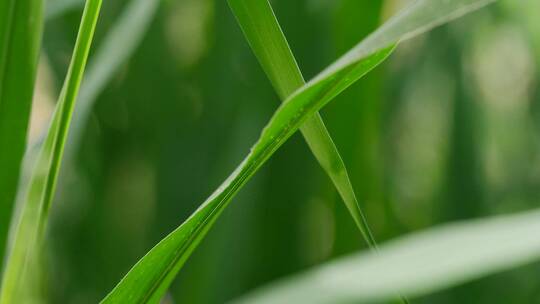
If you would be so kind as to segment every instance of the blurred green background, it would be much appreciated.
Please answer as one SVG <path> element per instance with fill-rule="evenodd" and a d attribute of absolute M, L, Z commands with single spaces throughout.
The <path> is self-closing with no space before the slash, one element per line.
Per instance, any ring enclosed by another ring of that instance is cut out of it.
<path fill-rule="evenodd" d="M 63 169 L 46 244 L 43 294 L 49 303 L 97 303 L 147 250 L 187 218 L 236 166 L 252 145 L 280 102 L 250 50 L 225 0 L 177 0 L 161 2 L 139 46 L 98 96 L 78 146 L 68 146 L 76 152 Z M 333 101 L 321 113 L 348 167 L 357 194 L 378 242 L 445 222 L 524 210 L 537 206 L 540 198 L 540 21 L 538 0 L 505 0 L 401 45 L 390 59 Z M 179 274 L 163 303 L 222 303 L 267 282 L 349 253 L 366 249 L 363 240 L 327 176 L 318 165 L 301 136 L 293 136 L 238 195 Z M 306 79 L 312 77 L 362 39 L 407 1 L 392 0 L 275 0 L 271 2 Z M 32 121 L 31 140 L 36 140 L 45 128 L 68 64 L 82 10 L 81 1 L 51 0 L 47 1 L 47 19 Z M 540 303 L 540 264 L 534 264 L 414 300 L 412 303 Z M 104 1 L 94 46 L 98 48 L 130 1 Z"/>

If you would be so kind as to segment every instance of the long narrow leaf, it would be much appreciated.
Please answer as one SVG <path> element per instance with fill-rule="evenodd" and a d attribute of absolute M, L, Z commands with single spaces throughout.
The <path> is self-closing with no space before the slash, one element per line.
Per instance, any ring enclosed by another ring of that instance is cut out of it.
<path fill-rule="evenodd" d="M 213 194 L 179 227 L 162 240 L 139 261 L 103 301 L 103 303 L 158 303 L 172 281 L 186 260 L 236 193 L 275 151 L 311 116 L 342 91 L 372 69 L 389 55 L 396 43 L 424 32 L 435 26 L 458 17 L 493 1 L 479 0 L 419 0 L 392 19 L 369 37 L 292 95 L 281 105 L 263 131 L 259 139 L 245 159 Z"/>
<path fill-rule="evenodd" d="M 55 186 L 74 105 L 82 78 L 101 4 L 101 0 L 88 0 L 84 10 L 73 55 L 50 128 L 41 151 L 29 185 L 22 208 L 14 228 L 13 238 L 10 243 L 10 250 L 3 277 L 0 298 L 0 304 L 16 303 L 24 289 L 24 277 L 28 271 L 27 267 L 29 261 L 39 248 L 40 241 L 46 225 L 48 212 L 54 195 Z"/>
<path fill-rule="evenodd" d="M 89 63 L 85 78 L 82 83 L 78 100 L 75 108 L 73 121 L 68 139 L 69 146 L 66 149 L 66 160 L 71 160 L 73 154 L 79 146 L 79 142 L 91 112 L 93 105 L 97 98 L 121 66 L 128 60 L 139 45 L 156 13 L 161 0 L 131 0 L 111 29 L 104 38 L 92 59 Z"/>
<path fill-rule="evenodd" d="M 114 76 L 123 63 L 127 61 L 139 45 L 156 13 L 159 6 L 160 0 L 132 0 L 127 6 L 106 36 L 90 61 L 80 88 L 80 92 L 75 107 L 65 150 L 64 161 L 69 164 L 80 145 L 80 141 L 94 105 L 100 93 L 105 89 L 107 84 Z M 34 165 L 30 162 L 36 159 L 43 142 L 38 140 L 28 149 L 24 164 L 24 172 L 29 172 Z M 24 178 L 22 186 L 28 185 L 28 180 Z M 45 138 L 47 132 L 43 132 L 40 138 Z"/>
<path fill-rule="evenodd" d="M 292 52 L 275 16 L 268 0 L 229 0 L 229 5 L 234 13 L 252 49 L 281 99 L 284 100 L 297 89 L 303 86 L 305 82 Z M 300 129 L 312 152 L 322 167 L 330 177 L 368 245 L 373 249 L 377 246 L 368 224 L 357 200 L 344 163 L 319 113 L 317 111 L 313 116 L 309 117 Z"/>
<path fill-rule="evenodd" d="M 3 263 L 7 239 L 10 215 L 12 214 L 21 164 L 26 144 L 27 130 L 28 126 L 40 45 L 43 24 L 42 11 L 42 0 L 1 0 L 0 5 L 0 267 Z"/>
<path fill-rule="evenodd" d="M 390 298 L 398 291 L 410 296 L 419 296 L 474 279 L 531 262 L 540 258 L 540 211 L 535 210 L 520 214 L 468 221 L 443 226 L 401 238 L 382 245 L 379 254 L 358 254 L 319 266 L 302 274 L 271 284 L 241 298 L 233 303 L 372 303 Z"/>
<path fill-rule="evenodd" d="M 121 65 L 125 63 L 133 53 L 139 45 L 156 13 L 161 0 L 131 0 L 127 6 L 106 36 L 88 65 L 88 68 L 80 88 L 80 93 L 75 106 L 73 121 L 69 134 L 68 140 L 69 144 L 66 148 L 66 159 L 71 159 L 72 154 L 79 145 L 79 141 L 91 111 L 93 105 L 99 95 L 105 88 L 107 84 L 119 69 Z M 78 4 L 80 0 L 72 1 L 74 0 L 66 1 L 52 1 L 48 10 L 52 10 L 56 12 L 57 7 L 68 7 L 72 3 Z M 57 15 L 50 15 L 46 14 L 47 19 L 53 18 Z M 64 12 L 63 8 L 59 13 Z"/>

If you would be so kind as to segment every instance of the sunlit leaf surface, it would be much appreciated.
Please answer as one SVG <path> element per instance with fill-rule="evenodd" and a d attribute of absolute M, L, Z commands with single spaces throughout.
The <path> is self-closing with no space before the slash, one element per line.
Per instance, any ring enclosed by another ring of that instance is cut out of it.
<path fill-rule="evenodd" d="M 443 0 L 427 0 L 416 2 L 391 19 L 378 30 L 289 97 L 275 113 L 246 158 L 215 192 L 179 227 L 166 237 L 138 262 L 103 301 L 103 303 L 158 303 L 172 281 L 186 260 L 236 193 L 275 151 L 311 116 L 351 84 L 360 78 L 385 59 L 393 49 L 396 43 L 424 32 L 435 26 L 479 8 L 494 1 L 457 0 L 453 1 Z"/>

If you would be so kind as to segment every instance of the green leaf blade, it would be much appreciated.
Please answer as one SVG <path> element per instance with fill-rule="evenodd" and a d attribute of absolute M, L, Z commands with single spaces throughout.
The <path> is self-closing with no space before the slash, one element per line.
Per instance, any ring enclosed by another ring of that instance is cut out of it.
<path fill-rule="evenodd" d="M 389 299 L 398 292 L 410 296 L 419 296 L 494 273 L 532 262 L 540 258 L 540 241 L 534 232 L 540 230 L 540 211 L 535 210 L 519 214 L 472 220 L 445 225 L 407 236 L 382 245 L 378 254 L 357 254 L 331 262 L 290 278 L 282 280 L 261 288 L 239 299 L 233 303 L 281 303 L 285 302 L 306 303 L 372 303 Z"/>
<path fill-rule="evenodd" d="M 300 126 L 309 116 L 319 110 L 315 106 L 328 101 L 333 95 L 322 94 L 326 86 L 316 86 L 306 91 L 299 97 L 307 97 L 299 102 L 284 103 L 281 111 L 277 112 L 263 132 L 258 142 L 252 149 L 249 155 L 242 163 L 210 197 L 203 203 L 199 209 L 178 228 L 159 243 L 142 258 L 101 303 L 123 303 L 127 301 L 131 303 L 158 303 L 172 280 L 190 254 L 206 234 L 212 225 L 237 192 L 264 163 Z M 359 64 L 354 72 L 360 72 L 359 67 L 366 73 L 387 57 L 391 52 L 393 48 L 388 48 L 374 54 L 365 64 Z M 311 104 L 310 100 L 320 100 L 319 104 L 315 103 Z M 332 82 L 323 82 L 332 87 Z"/>
<path fill-rule="evenodd" d="M 72 59 L 68 71 L 52 121 L 51 125 L 32 175 L 19 216 L 12 228 L 10 252 L 7 260 L 4 274 L 2 280 L 2 287 L 0 295 L 0 304 L 15 303 L 24 296 L 24 276 L 29 275 L 27 267 L 33 255 L 37 254 L 44 231 L 48 217 L 48 212 L 52 201 L 69 126 L 75 101 L 82 78 L 101 5 L 101 0 L 87 0 Z"/>
<path fill-rule="evenodd" d="M 4 257 L 10 220 L 12 214 L 19 178 L 22 159 L 25 151 L 28 127 L 39 54 L 43 23 L 42 12 L 42 1 L 36 0 L 7 0 L 0 3 L 0 148 L 0 208 L 0 265 L 4 261 Z"/>
<path fill-rule="evenodd" d="M 266 0 L 251 1 L 241 0 L 229 0 L 228 2 L 243 32 L 253 51 L 280 98 L 284 100 L 297 89 L 303 86 L 305 82 L 297 63 L 272 9 L 270 3 Z M 376 248 L 376 243 L 365 217 L 356 198 L 346 167 L 318 111 L 304 123 L 300 129 L 313 154 L 321 166 L 331 179 L 369 247 Z"/>
<path fill-rule="evenodd" d="M 68 141 L 70 144 L 66 149 L 66 159 L 69 161 L 77 148 L 80 146 L 80 140 L 94 104 L 99 95 L 124 63 L 129 59 L 141 42 L 157 12 L 161 0 L 131 0 L 127 6 L 106 36 L 104 40 L 96 50 L 95 54 L 89 63 L 85 78 L 82 83 L 78 100 L 75 108 L 73 121 L 69 135 Z"/>
<path fill-rule="evenodd" d="M 74 155 L 79 147 L 81 139 L 95 102 L 101 93 L 119 69 L 130 57 L 139 45 L 156 13 L 159 6 L 160 0 L 131 0 L 127 6 L 99 46 L 88 65 L 73 112 L 73 117 L 64 153 L 64 162 L 69 163 L 73 160 Z M 40 140 L 31 144 L 29 148 L 25 159 L 29 160 L 36 159 L 42 145 Z M 25 172 L 30 172 L 31 164 L 27 161 L 24 165 Z M 44 139 L 48 130 L 45 130 L 39 137 Z M 28 178 L 25 178 L 22 184 L 28 184 Z M 121 49 L 117 45 L 122 45 Z"/>
<path fill-rule="evenodd" d="M 481 7 L 478 3 L 486 4 L 493 1 L 473 0 L 419 0 L 409 10 L 390 20 L 394 25 L 375 32 L 367 39 L 368 43 L 363 42 L 290 96 L 278 109 L 263 130 L 259 139 L 245 159 L 215 192 L 179 227 L 171 233 L 147 253 L 106 297 L 101 303 L 156 303 L 163 295 L 168 286 L 185 261 L 238 191 L 249 179 L 271 156 L 306 120 L 342 91 L 371 70 L 388 57 L 397 43 L 445 22 Z M 441 11 L 429 11 L 431 15 L 424 16 L 414 10 L 435 9 L 438 3 L 445 9 Z M 403 27 L 403 23 L 413 22 L 417 28 Z M 425 18 L 419 23 L 414 19 L 420 16 Z M 463 3 L 471 4 L 464 9 Z M 394 26 L 401 27 L 396 30 Z"/>

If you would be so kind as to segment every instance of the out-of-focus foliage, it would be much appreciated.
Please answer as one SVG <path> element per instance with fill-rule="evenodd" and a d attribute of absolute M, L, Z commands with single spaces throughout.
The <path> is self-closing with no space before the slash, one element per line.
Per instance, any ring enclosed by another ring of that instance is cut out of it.
<path fill-rule="evenodd" d="M 27 131 L 30 117 L 34 84 L 37 70 L 37 64 L 43 27 L 42 12 L 43 6 L 40 0 L 7 0 L 0 3 L 0 265 L 2 265 L 5 255 L 10 218 L 13 213 L 19 175 L 27 139 Z"/>
<path fill-rule="evenodd" d="M 386 243 L 375 253 L 371 252 L 353 255 L 315 267 L 299 275 L 292 276 L 258 289 L 233 303 L 328 303 L 374 303 L 392 299 L 397 293 L 411 297 L 423 295 L 500 271 L 523 265 L 540 257 L 540 239 L 528 232 L 540 230 L 540 212 L 536 210 L 517 214 L 465 221 L 434 228 Z M 460 248 L 455 253 L 447 254 L 455 248 Z"/>
<path fill-rule="evenodd" d="M 61 180 L 46 244 L 44 289 L 49 303 L 97 303 L 150 247 L 188 217 L 248 150 L 275 109 L 277 98 L 239 29 L 226 1 L 216 0 L 163 1 L 139 46 L 128 61 L 124 62 L 95 102 L 73 158 Z M 502 0 L 495 5 L 403 44 L 389 61 L 345 92 L 321 113 L 349 169 L 352 182 L 376 236 L 381 241 L 449 221 L 526 210 L 537 206 L 540 198 L 540 114 L 538 18 L 534 16 L 536 0 Z M 165 303 L 222 303 L 267 282 L 364 248 L 352 221 L 331 184 L 297 134 L 281 148 L 224 213 L 172 285 Z M 271 3 L 307 80 L 372 31 L 407 1 L 303 0 L 275 0 Z M 67 9 L 47 21 L 30 137 L 34 139 L 45 127 L 51 107 L 50 96 L 57 96 L 70 56 L 81 11 Z M 416 303 L 534 303 L 540 296 L 535 280 L 539 264 L 534 264 L 412 300 Z M 98 50 L 129 1 L 104 1 L 95 44 Z"/>
<path fill-rule="evenodd" d="M 46 133 L 44 141 L 40 149 L 36 163 L 28 182 L 19 192 L 18 212 L 13 216 L 10 233 L 9 245 L 3 270 L 0 293 L 0 303 L 4 304 L 17 303 L 27 303 L 33 301 L 35 284 L 39 284 L 37 278 L 41 272 L 39 261 L 41 257 L 43 238 L 48 222 L 48 218 L 55 192 L 63 154 L 72 115 L 85 68 L 101 6 L 101 0 L 90 0 L 86 2 L 82 16 L 73 53 L 51 122 Z"/>

